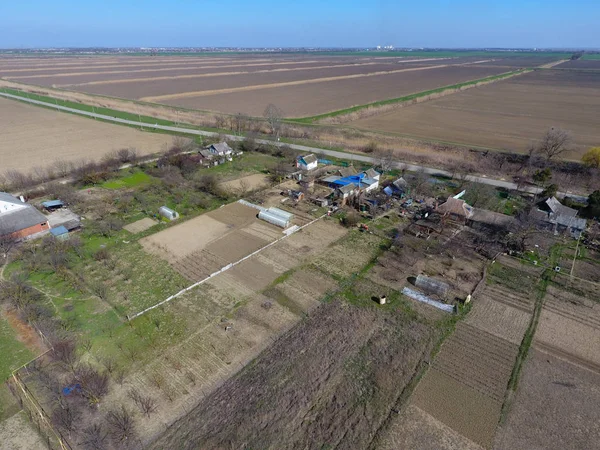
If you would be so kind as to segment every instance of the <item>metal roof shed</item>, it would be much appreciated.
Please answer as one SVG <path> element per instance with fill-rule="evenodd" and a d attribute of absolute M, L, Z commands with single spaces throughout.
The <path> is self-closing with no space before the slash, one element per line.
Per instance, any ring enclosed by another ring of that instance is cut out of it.
<path fill-rule="evenodd" d="M 53 237 L 57 239 L 64 240 L 68 239 L 69 232 L 66 227 L 61 225 L 55 228 L 50 229 L 50 233 Z"/>
<path fill-rule="evenodd" d="M 64 206 L 64 203 L 60 200 L 52 200 L 48 201 L 42 202 L 42 206 L 46 209 L 55 209 L 60 208 Z"/>

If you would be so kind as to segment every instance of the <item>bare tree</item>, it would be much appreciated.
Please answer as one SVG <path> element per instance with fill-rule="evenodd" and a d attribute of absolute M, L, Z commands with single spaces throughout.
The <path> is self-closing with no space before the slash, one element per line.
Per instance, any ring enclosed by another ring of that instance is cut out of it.
<path fill-rule="evenodd" d="M 545 156 L 546 160 L 549 161 L 553 158 L 558 156 L 569 150 L 569 145 L 572 139 L 571 135 L 568 131 L 558 128 L 552 127 L 545 133 L 540 141 L 537 145 L 538 152 Z"/>
<path fill-rule="evenodd" d="M 239 134 L 243 133 L 247 129 L 248 125 L 249 117 L 241 113 L 238 113 L 233 116 L 231 116 L 230 121 L 230 128 L 235 132 Z"/>
<path fill-rule="evenodd" d="M 123 445 L 135 439 L 136 435 L 135 422 L 132 414 L 125 406 L 121 405 L 121 407 L 108 412 L 106 416 L 106 420 L 109 426 L 111 437 L 115 444 L 119 445 Z"/>
<path fill-rule="evenodd" d="M 90 426 L 85 428 L 82 433 L 83 435 L 80 443 L 85 449 L 94 450 L 103 450 L 106 448 L 106 444 L 107 434 L 104 430 L 100 424 L 94 424 Z"/>
<path fill-rule="evenodd" d="M 109 377 L 107 372 L 101 372 L 86 364 L 78 366 L 75 372 L 75 380 L 79 382 L 81 386 L 83 395 L 87 398 L 90 404 L 97 404 L 103 396 L 108 393 L 109 381 Z"/>
<path fill-rule="evenodd" d="M 6 258 L 10 252 L 17 244 L 17 240 L 14 236 L 10 235 L 0 236 L 0 257 Z M 2 259 L 0 259 L 0 262 L 2 262 Z"/>
<path fill-rule="evenodd" d="M 143 414 L 149 417 L 151 413 L 155 412 L 157 407 L 157 403 L 155 399 L 148 395 L 141 394 L 136 388 L 133 388 L 128 391 L 128 395 L 134 402 Z"/>
<path fill-rule="evenodd" d="M 392 149 L 386 150 L 382 149 L 380 150 L 375 150 L 375 155 L 377 159 L 377 165 L 383 173 L 387 172 L 393 169 L 395 165 L 395 158 L 394 153 Z"/>
<path fill-rule="evenodd" d="M 66 177 L 73 169 L 73 164 L 67 161 L 61 159 L 56 161 L 55 161 L 53 165 L 52 166 L 53 168 L 60 177 Z"/>
<path fill-rule="evenodd" d="M 58 427 L 66 431 L 70 434 L 75 428 L 75 423 L 77 415 L 70 405 L 66 404 L 60 404 L 53 410 L 51 419 L 53 424 Z"/>
<path fill-rule="evenodd" d="M 54 358 L 68 366 L 72 368 L 77 359 L 76 348 L 76 341 L 72 338 L 63 338 L 53 343 L 53 349 L 52 353 Z"/>
<path fill-rule="evenodd" d="M 269 104 L 266 108 L 263 114 L 267 121 L 271 130 L 272 134 L 279 140 L 282 123 L 283 114 L 282 110 L 273 104 Z"/>

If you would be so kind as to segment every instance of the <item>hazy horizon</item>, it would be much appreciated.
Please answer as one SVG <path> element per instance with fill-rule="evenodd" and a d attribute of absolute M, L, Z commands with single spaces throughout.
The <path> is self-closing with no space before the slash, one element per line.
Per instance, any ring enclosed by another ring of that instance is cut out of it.
<path fill-rule="evenodd" d="M 436 0 L 426 5 L 385 0 L 375 2 L 334 0 L 325 3 L 314 0 L 292 4 L 262 0 L 249 3 L 236 0 L 208 1 L 201 4 L 188 0 L 182 0 L 168 4 L 156 0 L 121 2 L 110 0 L 100 3 L 87 3 L 65 0 L 50 3 L 34 0 L 21 3 L 12 2 L 0 6 L 0 13 L 5 19 L 0 35 L 0 49 L 52 48 L 227 47 L 250 48 L 298 47 L 345 48 L 365 48 L 388 45 L 404 48 L 544 48 L 593 49 L 600 48 L 600 35 L 597 31 L 597 19 L 600 15 L 600 3 L 590 0 L 578 0 L 569 3 L 558 1 L 510 0 L 485 4 L 472 0 Z"/>

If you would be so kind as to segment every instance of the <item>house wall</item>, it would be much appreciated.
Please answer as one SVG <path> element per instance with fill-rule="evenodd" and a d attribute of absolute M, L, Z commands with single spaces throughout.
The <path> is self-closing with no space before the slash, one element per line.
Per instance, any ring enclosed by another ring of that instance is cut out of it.
<path fill-rule="evenodd" d="M 50 229 L 48 222 L 46 222 L 42 224 L 38 224 L 31 227 L 26 228 L 12 234 L 13 237 L 17 238 L 21 238 L 25 237 Z"/>

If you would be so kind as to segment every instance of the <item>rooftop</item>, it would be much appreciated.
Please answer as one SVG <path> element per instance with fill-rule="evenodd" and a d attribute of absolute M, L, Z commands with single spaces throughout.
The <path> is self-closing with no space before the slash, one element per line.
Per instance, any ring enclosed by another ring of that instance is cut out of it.
<path fill-rule="evenodd" d="M 0 236 L 7 235 L 20 231 L 27 228 L 47 222 L 48 220 L 45 216 L 32 206 L 28 205 L 26 207 L 0 215 Z"/>

